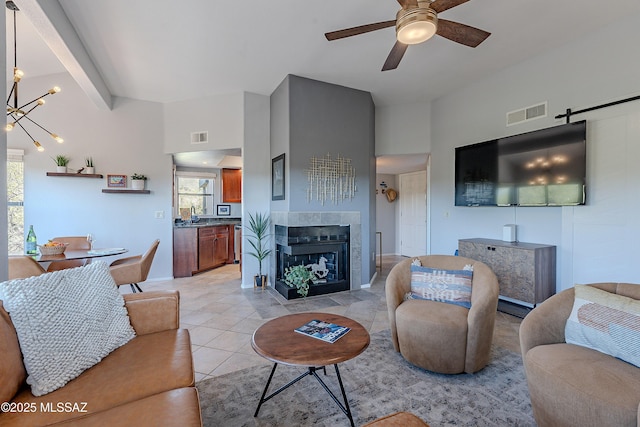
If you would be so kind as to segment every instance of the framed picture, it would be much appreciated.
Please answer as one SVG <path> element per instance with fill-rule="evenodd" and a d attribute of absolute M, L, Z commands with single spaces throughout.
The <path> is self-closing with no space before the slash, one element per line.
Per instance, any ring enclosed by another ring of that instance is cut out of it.
<path fill-rule="evenodd" d="M 285 155 L 284 153 L 272 159 L 272 200 L 285 200 Z"/>
<path fill-rule="evenodd" d="M 126 188 L 127 184 L 127 176 L 125 175 L 107 175 L 107 183 L 108 187 Z"/>
<path fill-rule="evenodd" d="M 217 205 L 217 215 L 220 216 L 230 216 L 230 205 L 226 204 L 224 205 Z"/>

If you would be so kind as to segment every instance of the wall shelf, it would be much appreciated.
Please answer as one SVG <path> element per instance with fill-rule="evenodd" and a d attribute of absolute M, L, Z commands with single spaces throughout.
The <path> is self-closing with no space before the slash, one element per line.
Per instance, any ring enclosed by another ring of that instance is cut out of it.
<path fill-rule="evenodd" d="M 46 174 L 47 176 L 60 177 L 70 177 L 91 178 L 97 178 L 102 179 L 104 175 L 100 174 L 93 174 L 71 173 L 65 173 L 51 172 L 47 172 Z"/>
<path fill-rule="evenodd" d="M 109 193 L 114 194 L 112 193 L 131 194 L 150 194 L 150 190 L 143 190 L 123 189 L 102 189 L 102 193 Z"/>

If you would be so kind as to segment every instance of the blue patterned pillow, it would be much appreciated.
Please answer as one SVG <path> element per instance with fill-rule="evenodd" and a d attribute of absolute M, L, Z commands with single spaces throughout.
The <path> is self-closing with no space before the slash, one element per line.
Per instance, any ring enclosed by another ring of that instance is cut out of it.
<path fill-rule="evenodd" d="M 408 296 L 409 299 L 420 299 L 437 301 L 457 305 L 468 308 L 471 308 L 471 289 L 473 272 L 472 269 L 456 270 L 448 270 L 436 269 L 415 265 L 411 265 L 411 292 Z"/>

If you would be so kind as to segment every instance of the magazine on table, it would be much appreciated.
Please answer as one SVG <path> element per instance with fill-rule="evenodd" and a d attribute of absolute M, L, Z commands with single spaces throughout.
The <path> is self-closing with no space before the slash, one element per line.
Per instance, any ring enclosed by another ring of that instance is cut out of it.
<path fill-rule="evenodd" d="M 333 343 L 350 331 L 350 328 L 318 320 L 312 320 L 307 323 L 295 329 L 296 332 L 331 343 Z"/>

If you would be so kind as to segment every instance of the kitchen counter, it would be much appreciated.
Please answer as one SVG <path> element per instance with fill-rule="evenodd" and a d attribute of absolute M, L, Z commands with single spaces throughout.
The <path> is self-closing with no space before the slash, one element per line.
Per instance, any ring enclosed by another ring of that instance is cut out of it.
<path fill-rule="evenodd" d="M 174 224 L 173 231 L 173 269 L 174 277 L 186 277 L 224 265 L 236 263 L 236 228 L 240 223 L 240 218 L 204 218 L 195 223 L 185 222 Z"/>
<path fill-rule="evenodd" d="M 227 225 L 237 225 L 241 224 L 241 218 L 223 218 L 225 219 L 217 218 L 202 218 L 197 222 L 174 222 L 174 228 L 196 228 L 212 226 Z"/>

